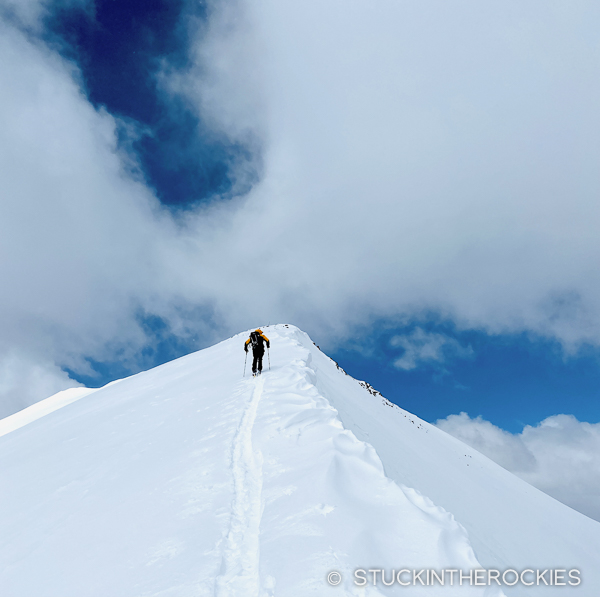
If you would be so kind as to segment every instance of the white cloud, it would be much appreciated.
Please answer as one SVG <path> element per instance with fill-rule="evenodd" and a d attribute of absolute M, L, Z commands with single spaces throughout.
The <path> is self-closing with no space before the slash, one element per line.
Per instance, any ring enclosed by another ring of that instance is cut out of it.
<path fill-rule="evenodd" d="M 145 337 L 134 319 L 135 310 L 150 304 L 160 291 L 166 269 L 163 259 L 174 226 L 161 212 L 152 194 L 123 169 L 123 160 L 116 148 L 115 121 L 110 115 L 94 110 L 79 90 L 77 71 L 44 47 L 36 45 L 18 31 L 0 22 L 0 89 L 0 161 L 3 170 L 0 179 L 0 275 L 4 286 L 0 298 L 0 358 L 4 363 L 4 377 L 11 377 L 7 369 L 12 362 L 18 372 L 23 370 L 9 354 L 26 355 L 25 362 L 54 370 L 50 363 L 85 371 L 86 356 L 102 360 L 118 352 L 123 360 L 131 359 Z M 22 384 L 32 385 L 26 401 L 45 398 L 44 384 L 37 384 L 27 375 Z M 0 383 L 6 404 L 11 403 L 9 385 Z M 0 414 L 8 414 L 3 407 Z"/>
<path fill-rule="evenodd" d="M 455 339 L 440 333 L 432 332 L 427 332 L 421 328 L 417 327 L 410 334 L 393 336 L 390 342 L 391 346 L 400 348 L 404 351 L 400 358 L 394 361 L 394 366 L 407 371 L 417 368 L 422 364 L 432 363 L 441 365 L 449 358 L 465 358 L 470 356 L 474 353 L 471 347 L 464 347 Z"/>
<path fill-rule="evenodd" d="M 471 446 L 526 481 L 560 501 L 592 518 L 600 521 L 600 424 L 581 422 L 571 415 L 557 415 L 549 417 L 536 426 L 526 426 L 521 434 L 512 434 L 479 417 L 472 419 L 464 412 L 459 415 L 452 415 L 435 423 L 438 427 Z"/>
<path fill-rule="evenodd" d="M 196 66 L 176 78 L 176 89 L 185 91 L 205 117 L 233 137 L 261 139 L 263 150 L 263 178 L 241 205 L 218 224 L 222 234 L 211 234 L 211 246 L 248 295 L 252 312 L 273 312 L 338 328 L 370 316 L 440 312 L 465 327 L 479 327 L 494 333 L 528 331 L 560 339 L 568 347 L 600 340 L 600 283 L 592 265 L 600 259 L 598 157 L 600 81 L 594 75 L 600 60 L 593 23 L 600 17 L 598 4 L 584 1 L 567 9 L 540 1 L 449 4 L 440 0 L 411 3 L 393 1 L 336 3 L 239 0 L 215 3 L 212 27 L 195 45 Z M 262 283 L 252 281 L 257 266 Z M 259 291 L 266 278 L 268 297 Z"/>
<path fill-rule="evenodd" d="M 280 0 L 215 2 L 211 23 L 202 27 L 189 69 L 165 77 L 174 93 L 185 93 L 218 131 L 260 148 L 261 180 L 247 196 L 202 207 L 174 219 L 162 210 L 149 188 L 125 167 L 128 157 L 117 151 L 114 117 L 93 109 L 81 91 L 78 70 L 4 21 L 0 22 L 0 164 L 0 274 L 4 282 L 0 303 L 0 359 L 17 352 L 31 361 L 84 370 L 87 358 L 132 361 L 146 339 L 134 316 L 141 311 L 157 313 L 182 332 L 201 333 L 201 345 L 226 332 L 275 321 L 291 321 L 326 338 L 344 337 L 354 324 L 379 317 L 411 317 L 433 311 L 465 328 L 475 327 L 494 332 L 527 331 L 558 338 L 571 348 L 585 341 L 600 344 L 600 284 L 593 265 L 600 259 L 598 154 L 600 82 L 594 75 L 600 58 L 596 37 L 597 4 L 583 1 L 563 10 L 558 4 L 515 2 L 449 4 L 440 0 L 413 3 L 355 0 L 345 4 Z M 45 3 L 25 3 L 22 20 L 36 21 Z"/>
<path fill-rule="evenodd" d="M 0 396 L 2 400 L 0 404 L 0 418 L 18 411 L 44 398 L 70 387 L 76 387 L 81 385 L 73 380 L 63 371 L 53 363 L 30 359 L 25 355 L 8 351 L 0 362 Z"/>
<path fill-rule="evenodd" d="M 12 20 L 21 26 L 36 31 L 40 31 L 43 27 L 43 20 L 53 9 L 79 5 L 79 7 L 89 9 L 93 4 L 93 0 L 0 0 L 0 15 Z"/>

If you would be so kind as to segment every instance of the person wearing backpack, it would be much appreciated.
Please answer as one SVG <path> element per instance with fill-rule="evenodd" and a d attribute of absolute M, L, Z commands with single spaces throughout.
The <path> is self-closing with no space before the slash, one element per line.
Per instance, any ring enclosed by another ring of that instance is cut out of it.
<path fill-rule="evenodd" d="M 265 342 L 267 348 L 270 348 L 270 342 L 260 329 L 257 329 L 250 333 L 250 338 L 245 342 L 244 349 L 248 353 L 248 346 L 252 344 L 253 357 L 252 372 L 254 376 L 261 374 L 262 370 L 262 361 L 265 350 Z"/>

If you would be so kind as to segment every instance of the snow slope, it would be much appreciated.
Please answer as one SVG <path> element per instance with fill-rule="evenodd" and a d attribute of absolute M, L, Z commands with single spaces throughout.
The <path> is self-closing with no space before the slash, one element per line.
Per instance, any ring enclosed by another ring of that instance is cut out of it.
<path fill-rule="evenodd" d="M 4 435 L 69 404 L 97 390 L 94 389 L 82 387 L 75 387 L 61 391 L 46 399 L 40 401 L 18 412 L 4 418 L 0 420 L 0 436 Z"/>
<path fill-rule="evenodd" d="M 571 595 L 593 597 L 600 591 L 600 578 L 595 565 L 600 559 L 600 524 L 579 514 L 533 488 L 447 434 L 388 403 L 369 388 L 346 375 L 297 328 L 281 325 L 264 329 L 272 342 L 272 369 L 259 378 L 242 378 L 245 332 L 215 346 L 97 390 L 0 437 L 0 536 L 0 594 L 4 597 L 120 596 L 301 597 L 311 595 L 502 595 L 499 587 L 438 586 L 355 586 L 352 572 L 357 568 L 396 569 L 550 568 L 580 568 L 583 582 L 577 587 L 528 587 L 502 588 L 507 595 Z M 331 587 L 325 579 L 334 570 L 344 578 L 339 586 Z"/>

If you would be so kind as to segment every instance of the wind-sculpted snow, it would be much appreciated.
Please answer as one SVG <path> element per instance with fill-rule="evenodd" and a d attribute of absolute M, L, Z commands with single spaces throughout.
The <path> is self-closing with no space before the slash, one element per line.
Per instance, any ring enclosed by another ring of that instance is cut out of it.
<path fill-rule="evenodd" d="M 336 594 L 352 595 L 405 594 L 431 594 L 431 588 L 382 587 L 381 583 L 365 592 L 354 585 L 354 569 L 359 568 L 400 569 L 399 567 L 420 569 L 429 567 L 469 569 L 478 565 L 463 529 L 448 515 L 413 493 L 408 499 L 404 490 L 386 477 L 379 457 L 370 445 L 360 441 L 341 424 L 336 411 L 314 386 L 317 376 L 312 366 L 313 353 L 299 342 L 307 337 L 298 331 L 281 335 L 274 330 L 269 332 L 278 355 L 276 369 L 266 376 L 260 409 L 256 422 L 255 443 L 264 458 L 263 475 L 264 507 L 261 530 L 261 561 L 269 591 L 257 594 L 289 596 L 330 594 L 334 589 L 325 585 L 325 575 L 332 570 L 339 571 L 344 579 Z M 454 587 L 449 593 L 484 595 L 483 591 Z M 318 352 L 314 358 L 324 357 Z M 278 577 L 288 579 L 280 583 Z"/>
<path fill-rule="evenodd" d="M 284 597 L 326 596 L 431 595 L 498 597 L 503 593 L 498 586 L 411 586 L 355 585 L 355 570 L 384 569 L 388 577 L 401 569 L 470 570 L 484 566 L 527 567 L 513 544 L 521 542 L 530 553 L 562 553 L 569 564 L 581 557 L 583 583 L 569 595 L 592 597 L 600 586 L 589 564 L 599 557 L 600 526 L 542 495 L 464 445 L 385 400 L 378 392 L 346 375 L 297 328 L 281 325 L 265 329 L 271 341 L 271 369 L 258 378 L 242 377 L 245 333 L 207 349 L 106 387 L 0 437 L 0 469 L 4 488 L 0 495 L 0 585 L 3 597 L 107 596 Z M 495 517 L 498 500 L 504 502 L 522 527 L 537 529 L 532 539 L 505 519 L 484 527 L 485 516 Z M 518 587 L 520 595 L 552 595 L 553 587 Z M 327 584 L 328 574 L 337 574 L 338 586 Z M 530 520 L 532 503 L 539 506 L 536 520 Z M 546 521 L 546 535 L 540 534 L 540 520 Z M 447 484 L 452 475 L 457 486 Z"/>

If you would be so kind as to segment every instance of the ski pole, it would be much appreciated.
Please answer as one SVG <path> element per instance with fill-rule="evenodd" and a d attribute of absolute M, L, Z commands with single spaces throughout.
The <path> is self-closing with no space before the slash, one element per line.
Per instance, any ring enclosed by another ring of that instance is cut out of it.
<path fill-rule="evenodd" d="M 246 364 L 247 360 L 248 352 L 246 351 L 245 361 L 244 368 L 244 374 L 243 376 L 245 377 Z"/>
<path fill-rule="evenodd" d="M 270 349 L 268 346 L 268 356 L 269 366 L 269 370 L 271 369 L 270 360 Z"/>

